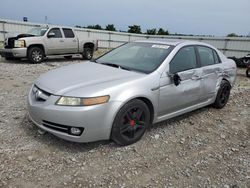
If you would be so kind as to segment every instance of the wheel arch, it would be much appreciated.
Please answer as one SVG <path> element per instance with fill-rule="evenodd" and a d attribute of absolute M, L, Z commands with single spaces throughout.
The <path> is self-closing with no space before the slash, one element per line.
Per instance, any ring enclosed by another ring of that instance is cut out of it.
<path fill-rule="evenodd" d="M 44 54 L 44 56 L 46 56 L 45 49 L 43 44 L 31 44 L 33 45 L 29 45 L 27 49 L 27 55 L 28 57 L 29 50 L 33 47 L 37 47 L 42 49 Z"/>
<path fill-rule="evenodd" d="M 152 101 L 147 97 L 143 96 L 135 96 L 137 97 L 130 98 L 122 103 L 122 105 L 120 105 L 116 112 L 114 116 L 113 121 L 114 122 L 116 116 L 119 111 L 123 106 L 131 101 L 135 100 L 139 100 L 145 103 L 147 106 L 150 112 L 150 124 L 152 124 L 154 120 L 155 108 Z"/>
<path fill-rule="evenodd" d="M 94 43 L 90 42 L 86 42 L 85 44 L 84 42 L 83 49 L 88 48 L 94 49 L 94 45 L 95 47 Z"/>

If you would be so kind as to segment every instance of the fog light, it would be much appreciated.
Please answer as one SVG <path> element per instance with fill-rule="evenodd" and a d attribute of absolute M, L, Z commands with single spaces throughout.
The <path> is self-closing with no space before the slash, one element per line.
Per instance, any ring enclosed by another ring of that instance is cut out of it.
<path fill-rule="evenodd" d="M 80 135 L 82 132 L 83 131 L 79 128 L 73 127 L 70 128 L 70 133 L 73 135 Z"/>

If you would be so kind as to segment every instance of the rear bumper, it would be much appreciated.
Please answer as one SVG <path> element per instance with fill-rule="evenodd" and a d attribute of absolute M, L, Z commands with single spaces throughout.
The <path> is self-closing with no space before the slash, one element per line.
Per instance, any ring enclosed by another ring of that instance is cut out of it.
<path fill-rule="evenodd" d="M 3 57 L 16 57 L 23 58 L 27 56 L 27 48 L 15 48 L 11 49 L 0 49 L 0 55 Z"/>

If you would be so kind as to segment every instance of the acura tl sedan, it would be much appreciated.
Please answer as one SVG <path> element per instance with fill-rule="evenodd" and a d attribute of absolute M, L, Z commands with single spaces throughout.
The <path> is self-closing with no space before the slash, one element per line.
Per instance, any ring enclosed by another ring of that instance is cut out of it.
<path fill-rule="evenodd" d="M 189 41 L 146 40 L 127 43 L 92 61 L 62 67 L 48 72 L 39 77 L 34 83 L 28 95 L 28 109 L 31 120 L 41 129 L 64 139 L 75 142 L 88 142 L 111 139 L 120 145 L 128 145 L 137 142 L 143 135 L 149 126 L 155 123 L 210 105 L 216 108 L 223 108 L 226 104 L 229 98 L 231 88 L 234 84 L 236 76 L 236 66 L 234 61 L 227 58 L 219 51 L 214 47 L 204 43 Z"/>

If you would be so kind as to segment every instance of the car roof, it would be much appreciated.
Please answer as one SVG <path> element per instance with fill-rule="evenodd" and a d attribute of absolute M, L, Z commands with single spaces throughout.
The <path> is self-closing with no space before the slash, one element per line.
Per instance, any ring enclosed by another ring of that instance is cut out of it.
<path fill-rule="evenodd" d="M 185 45 L 200 45 L 211 46 L 211 45 L 204 43 L 196 41 L 187 40 L 173 39 L 148 39 L 144 40 L 138 40 L 133 42 L 137 42 L 150 43 L 163 44 L 175 46 L 182 44 Z"/>

